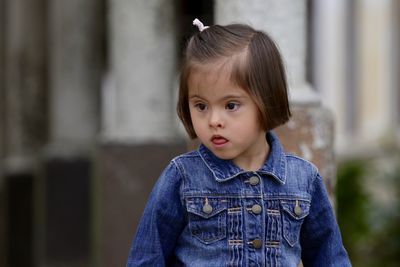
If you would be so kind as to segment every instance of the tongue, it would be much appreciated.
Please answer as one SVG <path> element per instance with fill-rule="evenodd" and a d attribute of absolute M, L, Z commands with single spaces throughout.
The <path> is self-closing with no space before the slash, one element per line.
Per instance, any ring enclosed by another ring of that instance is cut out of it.
<path fill-rule="evenodd" d="M 213 143 L 218 144 L 223 144 L 227 142 L 227 140 L 225 138 L 219 137 L 218 138 L 214 138 L 213 141 Z"/>

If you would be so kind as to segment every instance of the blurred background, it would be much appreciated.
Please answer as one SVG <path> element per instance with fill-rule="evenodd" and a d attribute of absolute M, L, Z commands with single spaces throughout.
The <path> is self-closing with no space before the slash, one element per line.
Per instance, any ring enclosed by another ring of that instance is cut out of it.
<path fill-rule="evenodd" d="M 237 22 L 246 23 L 270 33 L 280 47 L 287 69 L 294 117 L 289 123 L 277 130 L 287 149 L 314 162 L 321 170 L 336 210 L 344 241 L 354 266 L 399 266 L 400 258 L 400 0 L 219 0 L 195 1 L 173 0 L 31 0 L 0 0 L 0 266 L 124 266 L 135 230 L 151 187 L 169 160 L 188 149 L 189 142 L 175 115 L 175 108 L 181 52 L 187 38 L 198 30 L 192 26 L 192 20 L 197 17 L 207 25 Z"/>

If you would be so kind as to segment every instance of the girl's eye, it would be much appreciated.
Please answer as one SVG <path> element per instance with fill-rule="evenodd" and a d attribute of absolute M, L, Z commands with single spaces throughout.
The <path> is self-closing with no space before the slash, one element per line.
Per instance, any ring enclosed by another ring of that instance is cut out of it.
<path fill-rule="evenodd" d="M 226 105 L 226 109 L 232 111 L 237 110 L 239 108 L 240 104 L 232 102 L 231 102 Z"/>
<path fill-rule="evenodd" d="M 199 103 L 195 104 L 195 107 L 200 111 L 202 111 L 206 110 L 207 106 L 203 103 Z"/>

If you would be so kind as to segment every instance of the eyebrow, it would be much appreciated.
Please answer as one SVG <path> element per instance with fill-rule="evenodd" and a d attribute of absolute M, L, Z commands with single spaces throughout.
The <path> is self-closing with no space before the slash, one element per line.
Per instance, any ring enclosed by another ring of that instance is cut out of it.
<path fill-rule="evenodd" d="M 235 94 L 233 95 L 227 95 L 221 98 L 220 100 L 236 99 L 240 99 L 247 98 L 247 96 L 239 94 L 240 95 Z M 205 99 L 199 95 L 195 94 L 193 95 L 189 95 L 189 99 L 194 99 L 196 98 Z"/>

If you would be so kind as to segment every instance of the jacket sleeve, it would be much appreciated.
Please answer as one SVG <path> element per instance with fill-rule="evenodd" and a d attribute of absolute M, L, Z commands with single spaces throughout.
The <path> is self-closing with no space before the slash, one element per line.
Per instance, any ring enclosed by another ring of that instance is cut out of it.
<path fill-rule="evenodd" d="M 181 177 L 178 169 L 175 163 L 171 162 L 161 175 L 154 187 L 152 191 L 141 219 L 134 239 L 130 251 L 126 267 L 143 266 L 168 266 L 173 257 L 175 244 L 183 229 L 184 225 L 184 217 L 183 208 L 180 196 Z"/>
<path fill-rule="evenodd" d="M 312 200 L 309 215 L 306 217 L 302 227 L 301 234 L 302 260 L 304 267 L 315 266 L 324 266 L 328 267 L 339 266 L 344 267 L 351 266 L 351 264 L 346 251 L 343 245 L 340 230 L 338 225 L 331 205 L 328 196 L 322 177 L 318 173 L 312 185 Z"/>

